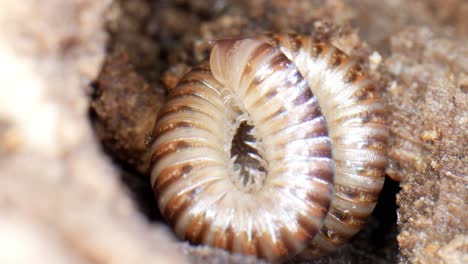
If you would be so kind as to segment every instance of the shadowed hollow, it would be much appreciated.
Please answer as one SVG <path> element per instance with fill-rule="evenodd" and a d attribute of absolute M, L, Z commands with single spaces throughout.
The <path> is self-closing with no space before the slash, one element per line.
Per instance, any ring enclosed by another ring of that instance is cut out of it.
<path fill-rule="evenodd" d="M 268 164 L 260 153 L 259 147 L 256 139 L 252 132 L 253 126 L 249 125 L 246 121 L 241 122 L 232 139 L 230 152 L 233 171 L 231 173 L 231 180 L 238 189 L 247 193 L 252 193 L 257 191 L 262 187 L 267 176 L 267 170 Z"/>

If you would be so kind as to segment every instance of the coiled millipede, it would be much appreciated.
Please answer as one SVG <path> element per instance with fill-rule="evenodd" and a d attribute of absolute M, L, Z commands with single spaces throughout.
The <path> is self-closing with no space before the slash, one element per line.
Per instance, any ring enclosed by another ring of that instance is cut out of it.
<path fill-rule="evenodd" d="M 362 67 L 336 48 L 307 36 L 284 34 L 234 40 L 215 41 L 209 61 L 191 70 L 169 93 L 169 99 L 160 112 L 153 133 L 151 182 L 156 194 L 160 210 L 180 238 L 237 252 L 277 261 L 299 254 L 303 258 L 315 257 L 333 251 L 357 233 L 374 208 L 384 181 L 384 172 L 387 160 L 385 151 L 388 135 L 383 101 L 364 72 Z"/>

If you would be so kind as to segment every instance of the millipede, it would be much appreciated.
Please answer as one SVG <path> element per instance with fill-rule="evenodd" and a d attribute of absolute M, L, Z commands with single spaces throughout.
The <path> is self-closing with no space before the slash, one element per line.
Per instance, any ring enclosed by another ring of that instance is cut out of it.
<path fill-rule="evenodd" d="M 374 208 L 383 184 L 387 160 L 386 147 L 388 139 L 388 129 L 385 118 L 385 104 L 361 65 L 334 46 L 307 35 L 283 34 L 267 34 L 255 37 L 212 41 L 213 46 L 208 60 L 195 67 L 180 80 L 177 86 L 169 91 L 168 99 L 160 111 L 153 132 L 151 182 L 162 214 L 180 238 L 195 244 L 204 244 L 243 254 L 252 255 L 272 261 L 281 261 L 294 256 L 305 259 L 314 258 L 332 252 L 345 243 L 359 231 Z"/>

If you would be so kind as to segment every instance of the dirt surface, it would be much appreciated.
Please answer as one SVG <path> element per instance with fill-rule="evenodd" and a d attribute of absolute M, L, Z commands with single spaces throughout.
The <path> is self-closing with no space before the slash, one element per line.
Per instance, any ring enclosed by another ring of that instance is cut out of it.
<path fill-rule="evenodd" d="M 386 61 L 388 68 L 396 76 L 388 90 L 391 119 L 391 131 L 394 137 L 390 151 L 391 163 L 387 172 L 396 177 L 402 178 L 401 186 L 403 190 L 398 194 L 399 214 L 399 231 L 398 240 L 402 257 L 413 263 L 465 263 L 468 259 L 468 214 L 467 210 L 468 192 L 468 96 L 466 87 L 468 68 L 468 48 L 465 41 L 455 41 L 438 37 L 427 28 L 408 28 L 391 39 L 392 56 Z M 408 94 L 407 89 L 413 92 Z"/>
<path fill-rule="evenodd" d="M 155 122 L 155 117 L 164 100 L 164 93 L 156 87 L 152 85 L 135 72 L 135 69 L 129 61 L 129 55 L 122 49 L 117 48 L 108 56 L 100 74 L 100 78 L 95 83 L 95 89 L 93 94 L 92 109 L 93 118 L 96 120 L 95 125 L 96 132 L 100 137 L 102 144 L 105 146 L 109 153 L 120 160 L 124 160 L 129 164 L 133 166 L 139 171 L 143 173 L 148 170 L 149 162 L 149 156 L 148 145 L 149 137 L 146 133 L 151 130 Z"/>
<path fill-rule="evenodd" d="M 185 72 L 208 56 L 208 40 L 230 37 L 249 36 L 265 32 L 293 32 L 314 35 L 333 44 L 363 62 L 387 100 L 391 133 L 389 176 L 401 180 L 401 184 L 387 180 L 378 205 L 366 228 L 352 241 L 335 254 L 308 263 L 468 263 L 468 177 L 468 47 L 467 0 L 374 1 L 370 0 L 303 0 L 293 1 L 271 0 L 186 0 L 30 1 L 26 4 L 8 0 L 1 0 L 0 21 L 5 27 L 0 28 L 0 152 L 0 244 L 5 250 L 0 251 L 0 263 L 31 263 L 40 258 L 48 263 L 151 263 L 163 260 L 168 263 L 261 263 L 254 258 L 248 258 L 205 247 L 195 247 L 181 241 L 177 246 L 159 215 L 147 177 L 148 161 L 147 148 L 148 136 L 167 89 L 174 87 Z M 20 248 L 25 254 L 13 254 Z"/>

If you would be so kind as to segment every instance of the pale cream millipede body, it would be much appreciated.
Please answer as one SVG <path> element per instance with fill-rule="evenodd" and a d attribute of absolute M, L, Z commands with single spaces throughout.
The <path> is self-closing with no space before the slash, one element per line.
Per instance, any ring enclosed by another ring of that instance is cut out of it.
<path fill-rule="evenodd" d="M 384 172 L 387 161 L 386 148 L 388 133 L 383 102 L 359 64 L 331 45 L 315 40 L 311 37 L 282 34 L 215 42 L 209 61 L 193 69 L 169 93 L 169 99 L 160 112 L 153 133 L 151 182 L 162 213 L 179 237 L 195 244 L 205 244 L 240 253 L 253 255 L 275 261 L 298 255 L 303 258 L 316 257 L 336 249 L 357 233 L 373 210 L 384 181 Z"/>

